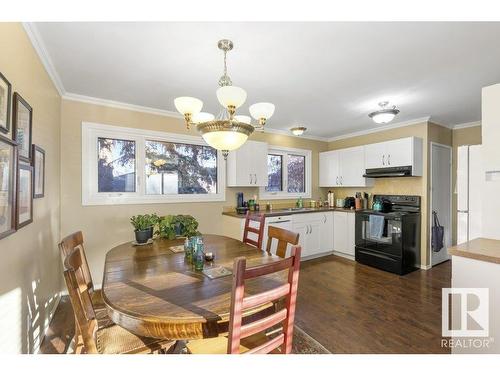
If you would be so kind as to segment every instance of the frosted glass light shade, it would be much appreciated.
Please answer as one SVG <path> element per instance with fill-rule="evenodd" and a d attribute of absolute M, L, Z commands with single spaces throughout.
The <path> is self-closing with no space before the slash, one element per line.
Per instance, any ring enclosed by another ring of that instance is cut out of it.
<path fill-rule="evenodd" d="M 251 115 L 254 119 L 259 120 L 262 118 L 266 119 L 266 120 L 270 118 L 274 113 L 275 108 L 274 104 L 270 103 L 267 103 L 263 102 L 264 103 L 257 103 L 250 106 L 249 109 Z"/>
<path fill-rule="evenodd" d="M 224 108 L 228 108 L 229 106 L 233 106 L 238 109 L 245 101 L 247 97 L 247 94 L 245 90 L 239 87 L 233 86 L 224 86 L 217 89 L 216 94 L 218 99 L 220 103 Z"/>
<path fill-rule="evenodd" d="M 212 121 L 215 118 L 213 114 L 205 112 L 200 112 L 198 113 L 192 117 L 192 122 L 196 124 L 204 122 Z"/>
<path fill-rule="evenodd" d="M 234 118 L 236 121 L 251 125 L 251 118 L 250 116 L 242 115 L 238 115 L 234 116 Z"/>
<path fill-rule="evenodd" d="M 216 131 L 214 132 L 209 132 L 202 135 L 203 138 L 207 144 L 214 148 L 218 150 L 224 150 L 231 151 L 237 149 L 243 145 L 248 139 L 248 135 L 240 132 L 228 131 Z"/>
<path fill-rule="evenodd" d="M 396 114 L 392 112 L 383 112 L 375 114 L 371 117 L 374 122 L 379 124 L 383 124 L 391 122 L 394 118 Z"/>
<path fill-rule="evenodd" d="M 203 106 L 203 102 L 197 98 L 191 97 L 179 97 L 174 100 L 174 104 L 178 112 L 183 115 L 190 114 L 193 116 L 199 113 Z"/>

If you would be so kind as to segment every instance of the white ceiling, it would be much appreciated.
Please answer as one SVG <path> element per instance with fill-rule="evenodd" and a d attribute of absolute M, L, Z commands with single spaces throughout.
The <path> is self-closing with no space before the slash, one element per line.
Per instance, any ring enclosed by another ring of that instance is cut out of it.
<path fill-rule="evenodd" d="M 283 130 L 299 125 L 307 126 L 309 136 L 330 137 L 372 129 L 376 126 L 367 116 L 381 100 L 389 100 L 401 109 L 395 123 L 430 116 L 438 123 L 452 125 L 480 120 L 481 87 L 500 82 L 500 23 L 217 23 L 39 23 L 32 25 L 66 93 L 71 93 L 165 110 L 175 111 L 173 101 L 176 96 L 196 96 L 204 101 L 204 111 L 216 113 L 219 109 L 215 93 L 217 82 L 222 73 L 222 54 L 217 48 L 217 40 L 227 38 L 233 40 L 236 48 L 228 54 L 228 72 L 235 85 L 242 87 L 248 92 L 248 100 L 238 114 L 248 114 L 248 106 L 261 100 L 276 103 L 276 113 L 266 126 Z"/>

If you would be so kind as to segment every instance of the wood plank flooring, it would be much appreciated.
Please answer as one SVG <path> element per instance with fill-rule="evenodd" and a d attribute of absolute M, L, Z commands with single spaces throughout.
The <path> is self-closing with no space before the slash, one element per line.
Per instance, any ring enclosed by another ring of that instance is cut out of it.
<path fill-rule="evenodd" d="M 403 277 L 382 271 L 336 256 L 328 256 L 303 262 L 301 266 L 296 322 L 302 329 L 333 353 L 449 353 L 449 350 L 440 347 L 441 333 L 441 288 L 450 287 L 451 275 L 451 262 L 446 262 L 427 271 L 419 270 Z M 74 324 L 71 306 L 68 297 L 63 297 L 40 349 L 40 353 L 65 353 L 73 336 Z"/>

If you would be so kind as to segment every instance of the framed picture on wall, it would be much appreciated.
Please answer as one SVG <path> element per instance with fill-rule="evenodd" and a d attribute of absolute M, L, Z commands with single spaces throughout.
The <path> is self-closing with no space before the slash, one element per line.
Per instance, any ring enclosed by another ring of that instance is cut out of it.
<path fill-rule="evenodd" d="M 16 91 L 13 98 L 13 138 L 18 144 L 18 158 L 31 164 L 32 142 L 32 108 Z"/>
<path fill-rule="evenodd" d="M 11 96 L 11 85 L 4 75 L 0 72 L 0 131 L 8 134 L 10 129 L 10 118 Z"/>
<path fill-rule="evenodd" d="M 16 196 L 16 180 L 17 148 L 15 142 L 5 137 L 0 136 L 0 239 L 5 237 L 15 232 L 15 217 L 16 206 L 15 202 Z"/>
<path fill-rule="evenodd" d="M 33 178 L 33 198 L 40 198 L 44 197 L 45 177 L 45 152 L 42 148 L 38 146 L 33 144 L 32 156 Z"/>
<path fill-rule="evenodd" d="M 17 205 L 16 210 L 16 230 L 30 224 L 33 220 L 33 194 L 32 190 L 33 184 L 32 177 L 33 177 L 31 165 L 20 161 L 18 166 L 17 183 L 17 190 L 16 201 Z"/>

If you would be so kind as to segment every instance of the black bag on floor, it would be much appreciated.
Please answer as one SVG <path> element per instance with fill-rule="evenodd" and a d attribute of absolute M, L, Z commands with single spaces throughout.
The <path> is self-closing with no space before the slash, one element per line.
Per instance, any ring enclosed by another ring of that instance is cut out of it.
<path fill-rule="evenodd" d="M 432 211 L 433 217 L 432 238 L 432 249 L 434 252 L 438 252 L 443 248 L 444 244 L 444 227 L 440 225 L 440 223 L 437 216 L 437 211 Z"/>

